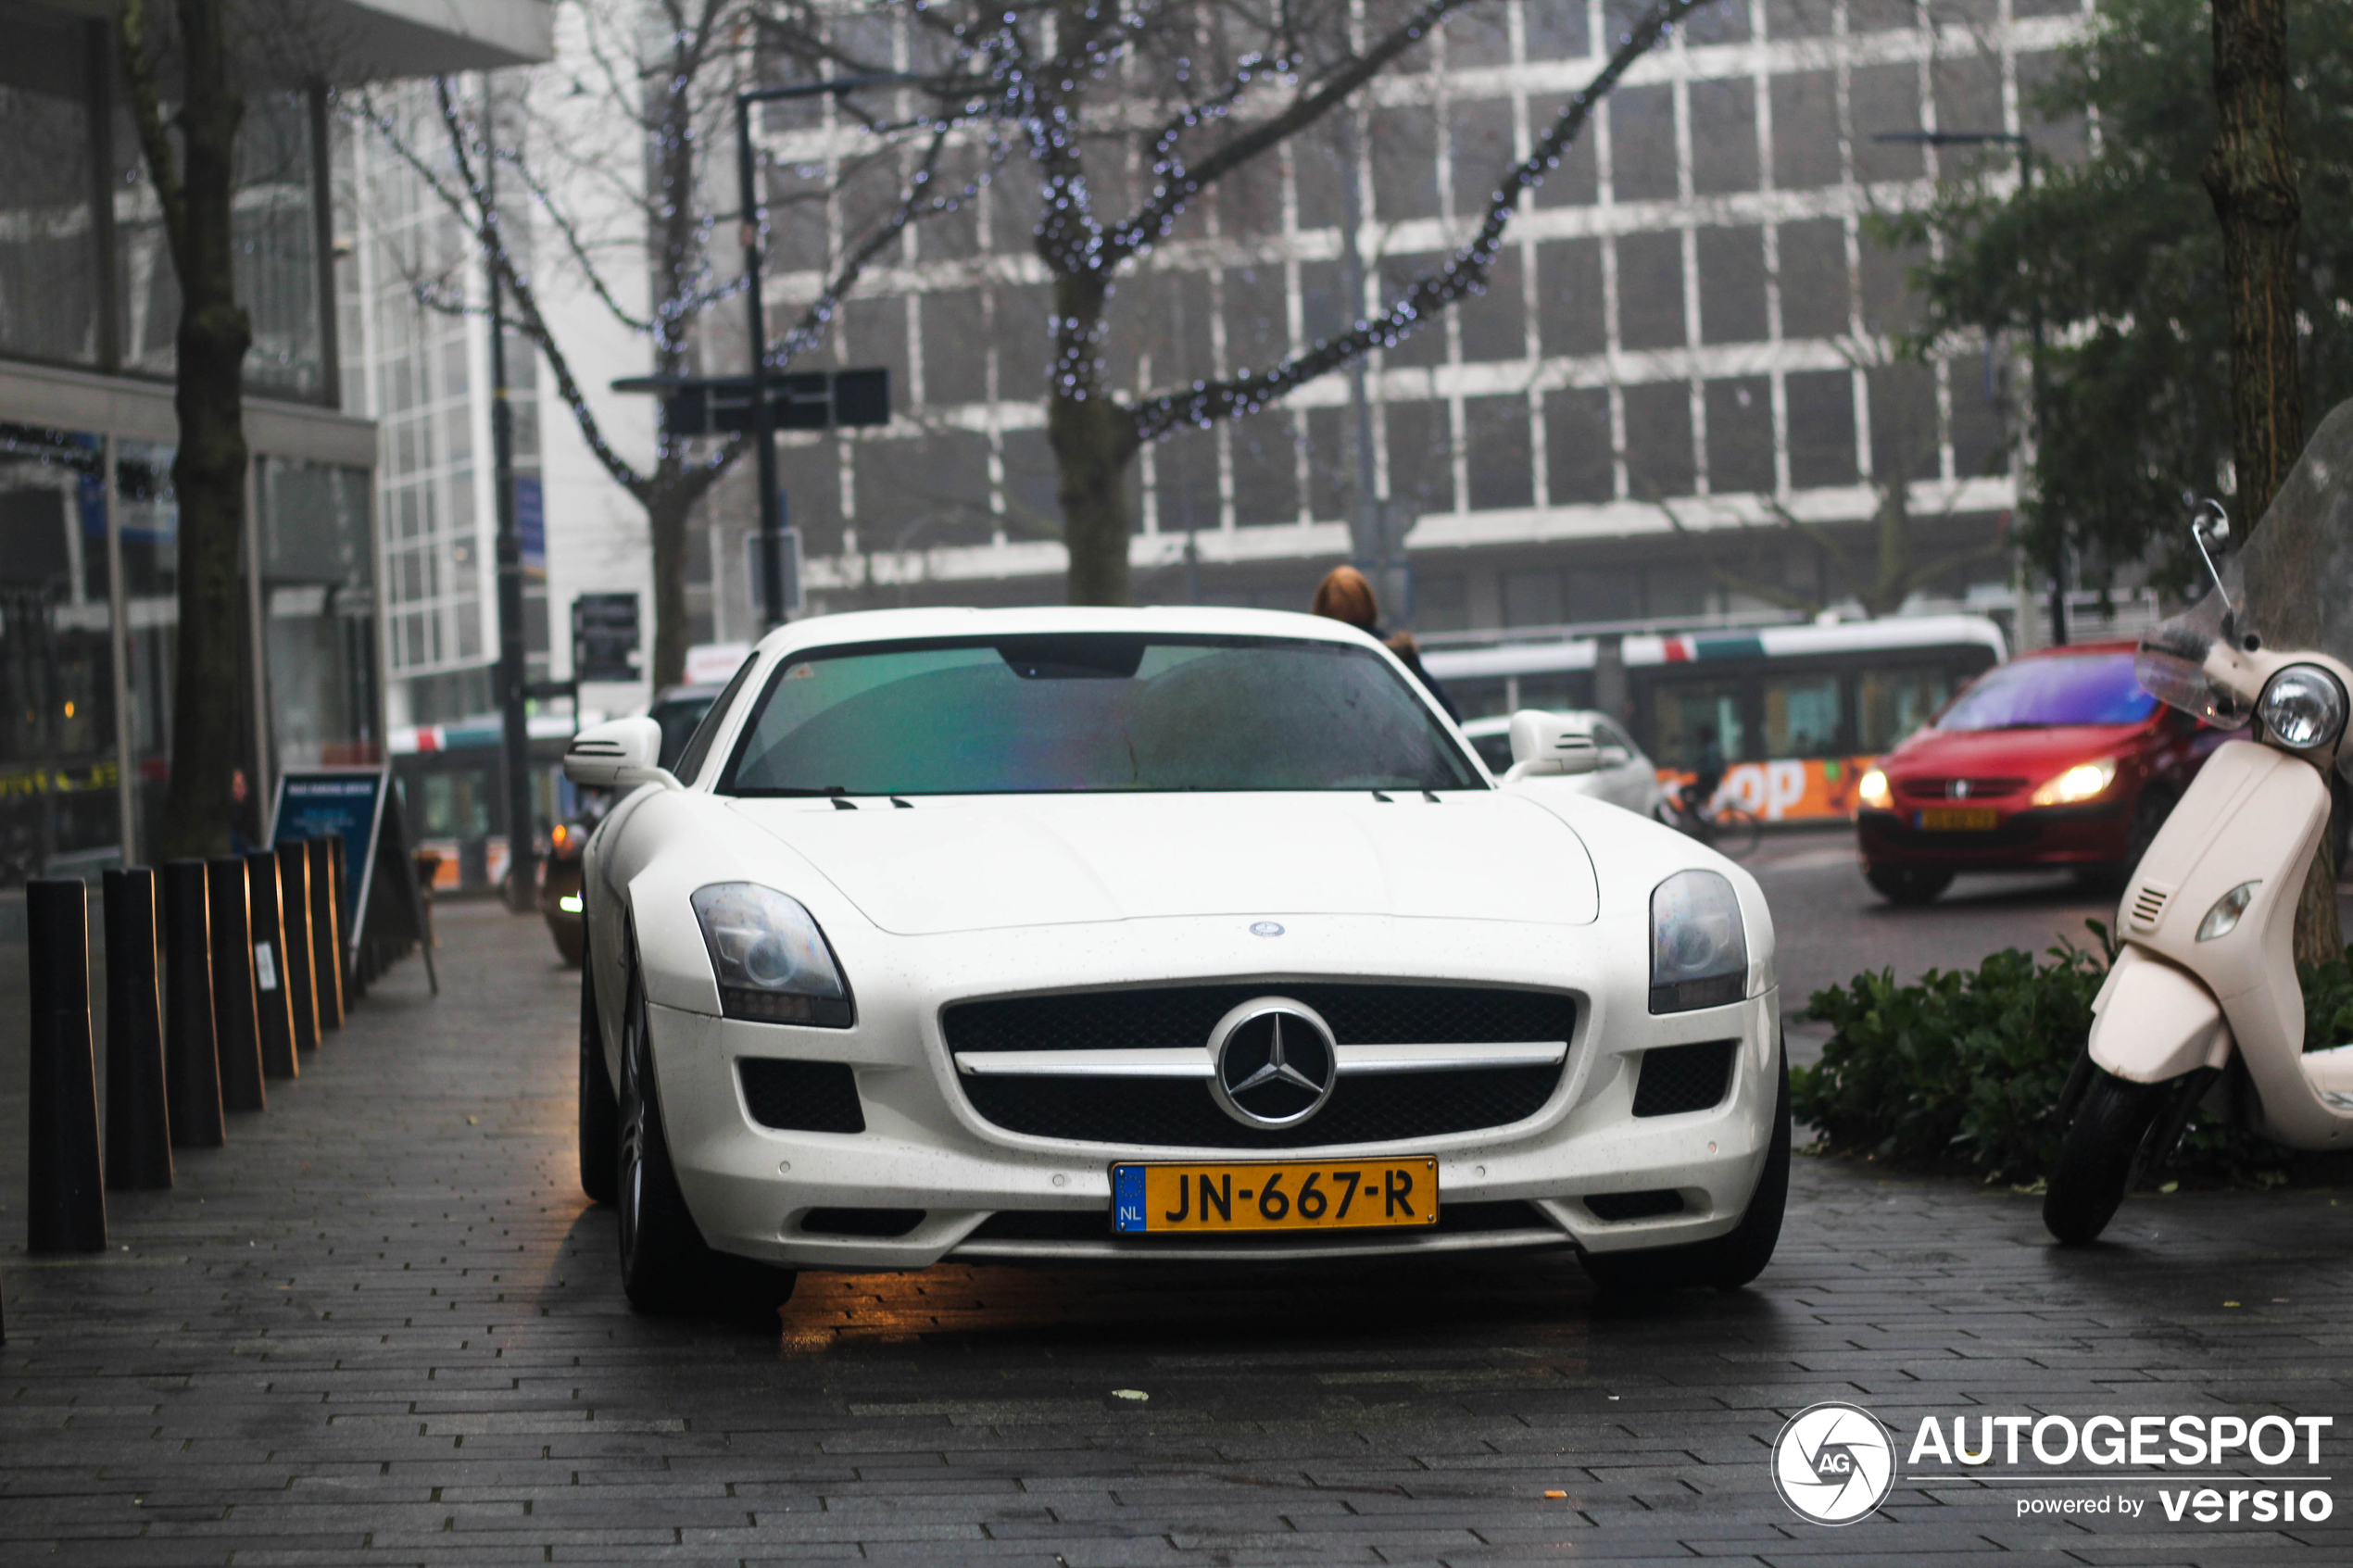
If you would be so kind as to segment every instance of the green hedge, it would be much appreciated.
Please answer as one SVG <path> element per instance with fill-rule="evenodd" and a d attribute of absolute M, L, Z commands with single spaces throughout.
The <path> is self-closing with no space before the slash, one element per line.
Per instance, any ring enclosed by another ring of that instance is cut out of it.
<path fill-rule="evenodd" d="M 1850 984 L 1816 992 L 1808 1006 L 1835 1028 L 1818 1065 L 1792 1071 L 1793 1105 L 1799 1118 L 1823 1130 L 1831 1149 L 1906 1162 L 1967 1166 L 1992 1180 L 2032 1181 L 2045 1174 L 2057 1153 L 2058 1135 L 2050 1113 L 2091 1027 L 2091 1007 L 2116 948 L 2108 930 L 2094 920 L 2090 948 L 2061 941 L 2041 961 L 2020 948 L 1994 953 L 1974 972 L 1930 972 L 1916 985 L 1896 985 L 1890 970 L 1857 975 Z M 2276 1144 L 2200 1118 L 2184 1137 L 2172 1169 L 2199 1176 L 2275 1181 L 2289 1154 Z M 2300 972 L 2308 1002 L 2307 1049 L 2353 1040 L 2353 948 L 2347 958 Z"/>

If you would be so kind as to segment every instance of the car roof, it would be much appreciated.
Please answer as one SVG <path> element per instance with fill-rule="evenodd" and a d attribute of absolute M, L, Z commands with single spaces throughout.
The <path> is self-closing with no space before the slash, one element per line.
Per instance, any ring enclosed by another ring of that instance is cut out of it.
<path fill-rule="evenodd" d="M 1063 633 L 1176 633 L 1285 637 L 1379 646 L 1379 642 L 1348 623 L 1303 613 L 1198 606 L 1129 607 L 1051 606 L 1007 608 L 938 608 L 852 611 L 805 619 L 771 631 L 756 647 L 757 655 L 848 644 L 920 638 Z"/>

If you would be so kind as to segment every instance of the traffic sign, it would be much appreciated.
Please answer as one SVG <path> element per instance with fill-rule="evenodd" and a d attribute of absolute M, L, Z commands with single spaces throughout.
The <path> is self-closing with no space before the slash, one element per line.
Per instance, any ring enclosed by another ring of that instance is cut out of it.
<path fill-rule="evenodd" d="M 772 429 L 779 432 L 887 425 L 890 418 L 888 369 L 879 368 L 773 374 L 767 378 Z M 717 377 L 648 377 L 624 379 L 611 383 L 615 392 L 657 394 L 661 399 L 663 428 L 668 434 L 684 437 L 749 433 L 752 427 L 752 383 L 749 375 Z"/>

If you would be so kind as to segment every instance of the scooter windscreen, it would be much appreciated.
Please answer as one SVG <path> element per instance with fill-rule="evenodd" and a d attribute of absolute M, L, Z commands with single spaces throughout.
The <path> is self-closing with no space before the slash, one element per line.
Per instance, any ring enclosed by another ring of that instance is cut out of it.
<path fill-rule="evenodd" d="M 2142 687 L 2163 701 L 2220 728 L 2235 729 L 2249 721 L 2250 707 L 2242 697 L 2213 681 L 2206 671 L 2208 652 L 2242 638 L 2254 629 L 2246 623 L 2239 587 L 2236 560 L 2225 574 L 2228 591 L 2209 590 L 2199 601 L 2145 633 L 2135 656 L 2135 675 Z"/>

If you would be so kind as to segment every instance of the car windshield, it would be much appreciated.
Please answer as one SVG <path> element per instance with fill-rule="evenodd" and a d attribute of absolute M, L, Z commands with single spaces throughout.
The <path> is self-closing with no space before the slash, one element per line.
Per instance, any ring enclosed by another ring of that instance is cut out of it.
<path fill-rule="evenodd" d="M 2153 711 L 2157 701 L 2135 679 L 2133 655 L 2129 652 L 2025 659 L 1990 671 L 1952 704 L 1934 724 L 1939 731 L 1979 731 L 2075 725 L 2118 725 L 2140 722 Z"/>
<path fill-rule="evenodd" d="M 1461 746 L 1396 671 L 1369 648 L 1317 640 L 1175 633 L 1060 633 L 1006 637 L 937 639 L 815 649 L 790 657 L 770 680 L 718 788 L 732 795 L 925 795 L 1042 792 L 1453 789 L 1485 787 Z"/>

